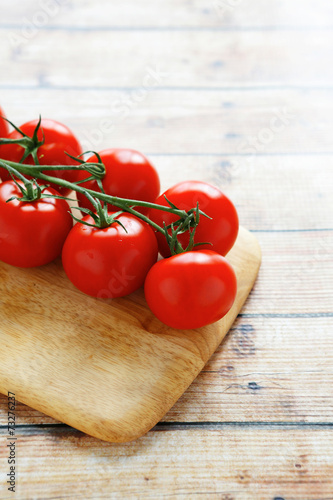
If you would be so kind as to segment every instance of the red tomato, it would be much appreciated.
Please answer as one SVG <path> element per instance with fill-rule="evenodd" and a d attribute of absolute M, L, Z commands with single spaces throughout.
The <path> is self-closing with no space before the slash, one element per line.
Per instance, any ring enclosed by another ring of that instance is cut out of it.
<path fill-rule="evenodd" d="M 209 184 L 198 181 L 186 181 L 175 185 L 157 198 L 154 203 L 165 206 L 169 206 L 164 195 L 180 209 L 187 211 L 195 207 L 199 201 L 199 208 L 213 219 L 211 219 L 201 216 L 195 235 L 194 243 L 207 242 L 213 243 L 210 245 L 201 245 L 194 250 L 210 249 L 224 256 L 232 247 L 237 237 L 239 224 L 237 212 L 232 202 L 217 188 Z M 164 222 L 166 226 L 177 220 L 177 216 L 160 210 L 152 209 L 149 213 L 150 219 L 162 227 Z M 170 256 L 170 250 L 165 238 L 161 233 L 156 233 L 160 253 L 165 257 Z M 189 242 L 189 234 L 186 232 L 177 237 L 185 250 Z"/>
<path fill-rule="evenodd" d="M 64 245 L 62 256 L 64 269 L 68 277 L 77 288 L 88 295 L 101 298 L 113 298 L 128 295 L 143 285 L 146 276 L 149 270 L 156 261 L 158 252 L 156 239 L 153 231 L 148 225 L 131 214 L 124 213 L 115 217 L 125 226 L 127 232 L 117 223 L 113 223 L 109 227 L 101 229 L 78 223 L 72 229 Z M 91 224 L 93 220 L 89 215 L 81 219 Z"/>
<path fill-rule="evenodd" d="M 60 255 L 65 240 L 73 224 L 69 211 L 68 203 L 64 200 L 52 198 L 39 199 L 33 202 L 22 202 L 18 200 L 6 201 L 14 196 L 22 196 L 21 192 L 13 181 L 8 181 L 0 184 L 0 260 L 9 264 L 20 267 L 32 267 L 44 265 L 52 261 Z M 42 191 L 47 194 L 60 195 L 54 189 L 50 188 Z"/>
<path fill-rule="evenodd" d="M 222 318 L 230 309 L 235 299 L 237 290 L 237 284 L 235 272 L 225 258 L 215 252 L 208 250 L 192 251 L 176 255 L 158 262 L 150 269 L 145 282 L 145 294 L 148 305 L 158 319 L 170 327 L 180 329 L 195 329 L 212 323 Z"/>
<path fill-rule="evenodd" d="M 3 119 L 1 117 L 5 117 L 5 115 L 1 107 L 0 106 L 0 138 L 5 138 L 8 136 L 9 132 L 9 130 L 8 123 Z"/>
<path fill-rule="evenodd" d="M 99 153 L 100 157 L 106 169 L 106 174 L 102 181 L 102 184 L 106 194 L 136 200 L 154 202 L 160 191 L 160 183 L 157 171 L 144 155 L 136 151 L 127 149 L 107 149 Z M 93 209 L 91 204 L 84 195 L 77 193 L 78 200 L 81 207 Z M 96 181 L 89 181 L 80 185 L 96 191 L 100 191 Z M 81 171 L 79 175 L 80 180 L 90 176 L 87 172 Z M 148 214 L 148 208 L 137 208 L 141 213 Z M 89 158 L 88 162 L 98 162 L 96 155 Z M 109 206 L 110 211 L 119 208 Z"/>
<path fill-rule="evenodd" d="M 76 157 L 82 153 L 81 146 L 76 138 L 67 126 L 53 120 L 47 119 L 42 119 L 41 126 L 38 132 L 38 139 L 42 141 L 44 131 L 45 141 L 38 151 L 38 158 L 41 165 L 77 165 L 79 164 L 65 154 L 66 152 Z M 14 144 L 2 145 L 0 148 L 0 158 L 11 161 L 20 162 L 25 150 L 20 145 Z M 44 171 L 45 174 L 64 179 L 74 183 L 77 179 L 78 171 L 74 170 L 70 171 Z M 32 137 L 37 124 L 39 120 L 33 120 L 22 125 L 20 128 L 27 136 Z M 50 185 L 65 197 L 71 191 L 66 188 L 62 188 L 54 183 Z M 4 169 L 0 167 L 0 176 L 3 180 L 7 180 L 11 178 L 8 172 Z M 18 139 L 23 136 L 15 130 L 9 134 L 9 138 L 14 139 Z M 35 164 L 30 155 L 24 162 L 26 164 Z"/>

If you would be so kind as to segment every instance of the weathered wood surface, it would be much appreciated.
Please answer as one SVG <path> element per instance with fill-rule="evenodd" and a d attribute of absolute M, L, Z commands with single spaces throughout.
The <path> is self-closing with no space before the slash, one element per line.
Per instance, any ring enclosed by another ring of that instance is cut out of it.
<path fill-rule="evenodd" d="M 46 29 L 39 30 L 31 40 L 23 37 L 16 42 L 12 31 L 0 30 L 0 43 L 2 47 L 2 63 L 12 65 L 12 69 L 6 80 L 6 85 L 36 85 L 83 88 L 124 87 L 140 87 L 144 85 L 152 87 L 200 88 L 259 87 L 284 86 L 293 87 L 332 86 L 333 68 L 327 62 L 332 56 L 333 32 L 328 30 L 318 33 L 318 31 L 259 31 L 219 33 L 211 30 L 196 32 L 165 31 L 160 33 L 158 47 L 154 42 L 156 38 L 156 31 L 100 31 L 50 30 Z M 83 65 L 68 65 L 64 63 L 64 54 L 59 45 L 66 47 L 66 60 L 79 60 L 82 53 L 81 39 L 84 35 L 86 47 Z M 132 64 L 128 63 L 130 57 L 134 57 Z"/>
<path fill-rule="evenodd" d="M 297 154 L 332 153 L 331 135 L 333 110 L 332 92 L 326 89 L 305 91 L 291 90 L 262 90 L 258 91 L 244 90 L 221 91 L 173 90 L 147 91 L 139 103 L 136 91 L 110 90 L 86 90 L 18 89 L 1 90 L 2 100 L 12 118 L 21 123 L 41 114 L 67 123 L 78 135 L 85 149 L 101 149 L 107 147 L 132 147 L 149 154 L 194 154 L 237 155 L 240 164 L 250 162 L 255 155 L 270 154 Z M 322 161 L 319 157 L 314 163 L 314 168 Z"/>
<path fill-rule="evenodd" d="M 139 29 L 150 28 L 156 30 L 172 28 L 199 28 L 253 29 L 296 28 L 321 27 L 332 27 L 333 6 L 328 0 L 316 0 L 315 5 L 313 0 L 293 0 L 292 4 L 279 0 L 241 0 L 214 0 L 210 3 L 205 0 L 156 0 L 152 2 L 148 0 L 128 0 L 124 2 L 111 2 L 107 0 L 99 0 L 98 7 L 90 0 L 56 0 L 42 3 L 37 0 L 31 0 L 23 2 L 19 0 L 11 0 L 6 6 L 6 11 L 1 20 L 1 26 L 20 32 L 24 28 L 29 27 L 34 20 L 37 26 L 64 27 L 82 29 L 118 28 Z M 40 12 L 48 14 L 47 18 Z"/>
<path fill-rule="evenodd" d="M 0 30 L 2 71 L 0 77 L 1 104 L 19 124 L 40 114 L 68 123 L 88 146 L 88 142 L 97 149 L 111 145 L 130 146 L 149 154 L 161 173 L 163 187 L 190 176 L 220 185 L 236 203 L 243 225 L 255 231 L 264 252 L 263 266 L 253 293 L 227 337 L 190 388 L 166 416 L 164 422 L 140 441 L 123 445 L 110 445 L 83 435 L 21 404 L 16 412 L 20 428 L 21 489 L 18 498 L 153 498 L 167 496 L 171 498 L 217 498 L 225 500 L 277 499 L 314 500 L 331 498 L 333 489 L 332 427 L 333 423 L 332 386 L 332 172 L 332 3 L 328 0 L 221 0 L 218 13 L 214 2 L 178 0 L 157 1 L 131 0 L 120 2 L 64 1 L 56 15 L 49 15 L 41 30 L 15 47 L 8 38 L 12 34 L 20 35 L 41 8 L 38 0 L 12 1 L 1 10 Z M 148 66 L 158 62 L 171 75 L 143 96 L 139 93 Z M 286 126 L 272 131 L 277 111 L 292 114 Z M 6 436 L 6 397 L 0 399 L 1 432 Z M 118 114 L 114 110 L 115 101 L 127 99 L 127 104 Z M 104 51 L 94 57 L 92 44 Z M 105 117 L 113 123 L 101 131 Z M 46 45 L 56 60 L 49 63 Z M 113 42 L 104 48 L 103 41 Z"/>
<path fill-rule="evenodd" d="M 290 318 L 240 317 L 233 326 L 226 340 L 221 345 L 195 381 L 163 419 L 168 422 L 276 422 L 280 423 L 289 422 L 323 422 L 328 424 L 332 421 L 333 403 L 333 396 L 331 388 L 333 384 L 333 342 L 327 318 L 308 318 L 296 317 Z M 30 407 L 20 404 L 17 408 L 18 425 L 26 425 L 57 422 Z M 5 425 L 7 420 L 7 397 L 0 396 L 0 424 Z M 323 344 L 326 344 L 326 355 L 320 360 Z"/>
<path fill-rule="evenodd" d="M 112 444 L 100 441 L 68 428 L 58 427 L 50 429 L 34 428 L 18 434 L 20 452 L 20 481 L 15 499 L 73 498 L 97 499 L 122 498 L 130 499 L 153 498 L 166 498 L 186 500 L 190 498 L 228 500 L 330 499 L 332 492 L 333 432 L 328 426 L 295 427 L 291 426 L 232 426 L 216 425 L 198 429 L 190 426 L 176 427 L 163 426 L 134 442 L 123 444 Z M 12 498 L 3 489 L 1 498 Z"/>

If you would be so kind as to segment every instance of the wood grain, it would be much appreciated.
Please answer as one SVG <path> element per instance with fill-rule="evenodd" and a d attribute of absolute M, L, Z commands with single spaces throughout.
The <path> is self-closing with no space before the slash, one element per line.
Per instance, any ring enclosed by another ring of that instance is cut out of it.
<path fill-rule="evenodd" d="M 332 153 L 331 135 L 333 110 L 332 92 L 323 89 L 304 92 L 293 90 L 264 90 L 257 92 L 246 90 L 219 91 L 165 90 L 148 92 L 140 103 L 136 101 L 135 93 L 115 90 L 88 90 L 38 89 L 38 94 L 34 89 L 1 90 L 3 102 L 9 115 L 19 123 L 40 115 L 66 123 L 78 136 L 85 150 L 99 150 L 109 147 L 130 147 L 148 154 L 236 154 L 240 159 L 244 156 L 251 158 L 264 154 Z M 131 100 L 120 109 L 113 107 L 126 97 Z M 314 162 L 314 168 L 319 161 Z"/>
<path fill-rule="evenodd" d="M 160 155 L 151 155 L 151 159 L 160 172 L 162 190 L 168 189 L 171 183 L 177 183 L 190 178 L 197 180 L 203 179 L 217 186 L 231 198 L 236 205 L 242 225 L 252 230 L 268 231 L 308 230 L 332 228 L 333 157 L 329 154 L 317 156 L 282 154 L 274 155 L 262 154 L 244 156 L 230 155 L 200 156 L 190 155 Z M 326 237 L 326 233 L 317 234 L 319 242 Z M 313 235 L 313 244 L 316 244 L 316 235 Z"/>
<path fill-rule="evenodd" d="M 333 340 L 331 336 L 331 321 L 324 317 L 295 318 L 240 317 L 236 321 L 222 345 L 218 348 L 201 373 L 163 420 L 171 422 L 300 422 L 318 422 L 331 423 L 333 414 L 333 395 L 331 389 L 333 382 Z M 322 356 L 322 345 L 325 345 L 325 356 Z"/>
<path fill-rule="evenodd" d="M 265 232 L 257 234 L 264 255 L 261 273 L 261 279 L 257 284 L 253 291 L 251 303 L 246 304 L 243 313 L 255 314 L 256 312 L 265 315 L 289 315 L 295 314 L 305 315 L 309 314 L 332 315 L 333 293 L 332 287 L 333 277 L 333 261 L 332 257 L 333 231 L 313 232 L 292 232 L 281 233 L 275 232 Z M 315 295 L 316 300 L 310 299 Z"/>
<path fill-rule="evenodd" d="M 48 429 L 34 429 L 18 436 L 21 453 L 20 460 L 20 480 L 15 498 L 22 499 L 32 498 L 36 499 L 69 498 L 87 498 L 91 499 L 146 498 L 168 498 L 185 500 L 189 498 L 228 500 L 263 500 L 280 498 L 298 500 L 332 498 L 333 435 L 329 427 L 312 427 L 304 428 L 289 426 L 283 428 L 275 426 L 220 426 L 215 427 L 172 429 L 165 426 L 132 443 L 112 444 L 100 441 L 68 428 Z M 10 498 L 0 480 L 1 498 Z M 2 458 L 4 448 L 0 447 Z"/>
<path fill-rule="evenodd" d="M 204 0 L 157 0 L 153 2 L 149 0 L 128 0 L 124 2 L 111 3 L 107 0 L 100 0 L 97 9 L 93 2 L 78 0 L 58 0 L 58 4 L 61 8 L 56 9 L 56 2 L 47 4 L 53 11 L 45 22 L 40 18 L 40 25 L 48 27 L 62 27 L 98 30 L 105 28 L 151 28 L 155 30 L 178 28 L 195 28 L 258 29 L 290 28 L 329 27 L 333 12 L 332 4 L 326 0 L 316 0 L 315 9 L 313 0 L 293 0 L 292 7 L 286 1 L 272 0 L 267 5 L 267 0 L 224 0 L 208 2 Z M 36 13 L 48 11 L 41 8 L 41 3 L 37 0 L 31 0 L 23 3 L 19 0 L 12 0 L 6 6 L 6 14 L 1 21 L 1 27 L 5 26 L 19 33 L 27 26 L 28 22 L 32 22 Z"/>
<path fill-rule="evenodd" d="M 155 31 L 88 31 L 84 33 L 86 48 L 84 56 L 85 65 L 72 65 L 64 64 L 63 52 L 58 50 L 61 42 L 66 48 L 66 57 L 70 60 L 79 60 L 82 54 L 82 32 L 73 30 L 40 30 L 27 42 L 24 38 L 18 47 L 8 42 L 9 33 L 5 30 L 0 30 L 0 43 L 2 47 L 2 62 L 12 70 L 6 75 L 6 83 L 13 85 L 27 85 L 91 87 L 157 87 L 196 88 L 205 87 L 212 88 L 245 87 L 298 86 L 303 87 L 332 85 L 333 71 L 332 66 L 327 64 L 327 60 L 332 56 L 333 32 L 327 29 L 318 35 L 318 31 L 261 31 L 217 33 L 213 31 L 159 32 L 158 46 L 154 43 L 156 35 Z M 132 54 L 134 60 L 129 66 L 128 60 Z"/>
<path fill-rule="evenodd" d="M 235 303 L 227 315 L 217 323 L 197 330 L 173 330 L 160 323 L 148 309 L 141 290 L 127 297 L 107 302 L 86 296 L 71 286 L 59 262 L 38 268 L 25 270 L 2 264 L 0 268 L 1 306 L 1 338 L 0 389 L 2 393 L 13 392 L 17 399 L 70 425 L 101 439 L 116 442 L 129 441 L 143 435 L 157 423 L 196 377 L 228 331 L 253 286 L 260 264 L 260 249 L 255 237 L 242 227 L 235 245 L 228 255 L 237 275 L 238 289 Z M 14 313 L 20 311 L 19 317 Z"/>
<path fill-rule="evenodd" d="M 262 422 L 295 422 L 328 423 L 332 422 L 333 406 L 333 397 L 331 389 L 333 382 L 333 341 L 330 334 L 331 326 L 328 318 L 275 318 L 259 317 L 247 318 L 239 317 L 230 330 L 225 340 L 217 349 L 202 371 L 187 390 L 163 418 L 163 422 Z M 57 421 L 23 404 L 18 404 L 16 411 L 17 424 L 29 426 L 36 424 L 56 423 Z M 5 426 L 7 421 L 7 397 L 0 395 L 0 425 Z M 326 355 L 320 362 L 323 344 L 326 346 Z"/>

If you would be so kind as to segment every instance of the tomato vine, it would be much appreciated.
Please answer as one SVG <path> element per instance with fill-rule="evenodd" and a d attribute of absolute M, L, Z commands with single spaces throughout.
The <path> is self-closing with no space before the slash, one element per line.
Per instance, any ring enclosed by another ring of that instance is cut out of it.
<path fill-rule="evenodd" d="M 95 208 L 99 207 L 96 199 L 115 206 L 123 211 L 128 212 L 149 224 L 155 230 L 163 234 L 166 238 L 168 244 L 173 255 L 191 250 L 197 245 L 194 241 L 195 230 L 200 221 L 200 215 L 208 217 L 204 212 L 200 210 L 198 205 L 187 211 L 178 209 L 175 205 L 169 203 L 170 207 L 140 200 L 133 200 L 110 195 L 104 193 L 81 187 L 78 183 L 73 183 L 63 179 L 44 174 L 43 170 L 52 171 L 71 170 L 76 169 L 85 170 L 90 173 L 92 179 L 102 179 L 105 172 L 104 164 L 98 162 L 94 163 L 80 162 L 79 166 L 57 165 L 28 165 L 0 159 L 0 167 L 5 168 L 13 177 L 24 174 L 42 180 L 46 183 L 56 184 L 60 186 L 80 193 L 86 196 L 93 204 Z M 177 216 L 178 220 L 169 226 L 162 227 L 132 207 L 146 207 L 150 209 L 161 210 Z M 190 232 L 190 244 L 184 249 L 177 239 L 177 235 L 186 231 Z M 105 226 L 105 219 L 95 218 L 97 228 Z M 81 208 L 80 210 L 92 215 L 91 211 Z M 171 229 L 171 235 L 167 231 Z M 103 213 L 98 209 L 99 214 Z"/>

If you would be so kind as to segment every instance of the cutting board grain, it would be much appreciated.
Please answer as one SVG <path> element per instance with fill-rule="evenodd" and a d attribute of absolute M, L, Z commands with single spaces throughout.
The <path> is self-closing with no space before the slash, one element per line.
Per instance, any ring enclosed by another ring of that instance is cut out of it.
<path fill-rule="evenodd" d="M 236 243 L 228 256 L 237 273 L 238 293 L 234 306 L 227 316 L 215 324 L 196 330 L 174 330 L 160 323 L 147 308 L 142 290 L 125 298 L 108 301 L 88 297 L 75 289 L 66 277 L 59 261 L 40 268 L 24 270 L 0 264 L 0 343 L 0 393 L 13 392 L 19 401 L 91 435 L 112 442 L 126 442 L 142 436 L 160 420 L 193 381 L 227 333 L 253 286 L 261 262 L 261 252 L 256 238 L 242 227 Z"/>

